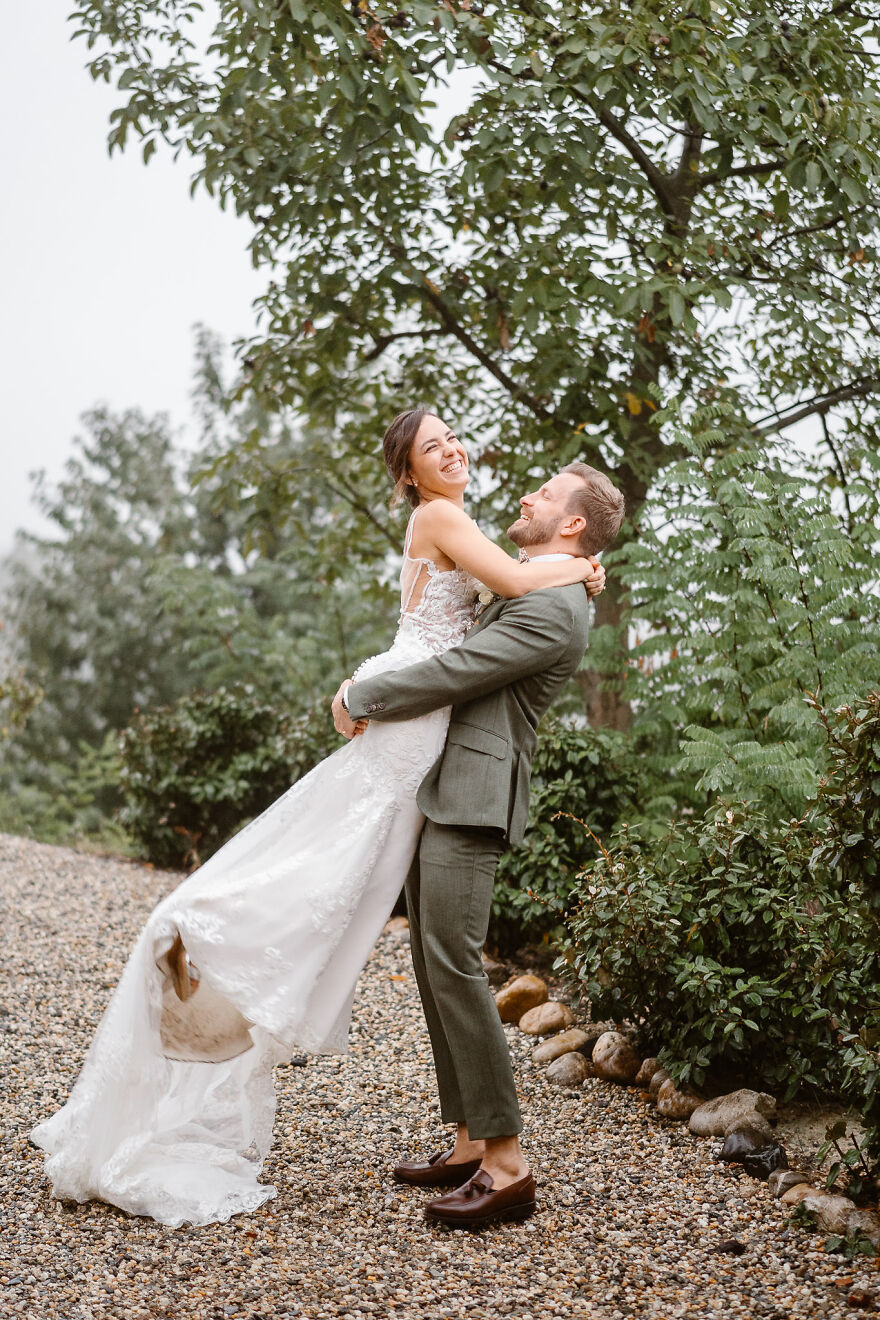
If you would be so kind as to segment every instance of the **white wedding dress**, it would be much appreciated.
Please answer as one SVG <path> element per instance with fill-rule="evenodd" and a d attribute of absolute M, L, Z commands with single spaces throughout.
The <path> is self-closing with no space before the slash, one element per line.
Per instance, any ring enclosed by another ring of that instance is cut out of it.
<path fill-rule="evenodd" d="M 66 1105 L 32 1132 L 33 1141 L 47 1151 L 46 1168 L 55 1197 L 80 1201 L 96 1198 L 172 1226 L 210 1223 L 255 1209 L 276 1191 L 257 1180 L 271 1143 L 275 1106 L 273 1067 L 296 1052 L 345 1053 L 352 1002 L 358 977 L 404 883 L 424 821 L 414 799 L 419 783 L 444 748 L 449 708 L 409 721 L 375 723 L 312 770 L 159 904 L 148 919 L 115 990 Z M 460 643 L 472 619 L 476 581 L 461 569 L 446 571 L 409 555 L 412 519 L 403 553 L 401 620 L 391 650 L 363 662 L 358 677 L 407 666 Z M 201 980 L 191 999 L 178 1000 L 164 959 L 178 932 Z"/>

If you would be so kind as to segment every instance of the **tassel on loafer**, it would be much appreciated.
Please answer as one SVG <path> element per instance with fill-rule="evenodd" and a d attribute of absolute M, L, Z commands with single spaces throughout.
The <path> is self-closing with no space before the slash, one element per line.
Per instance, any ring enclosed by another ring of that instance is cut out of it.
<path fill-rule="evenodd" d="M 425 1206 L 425 1215 L 430 1221 L 444 1224 L 450 1227 L 473 1228 L 496 1222 L 525 1219 L 535 1212 L 536 1206 L 536 1186 L 532 1174 L 497 1190 L 490 1174 L 481 1169 L 466 1183 L 457 1189 L 431 1201 Z"/>

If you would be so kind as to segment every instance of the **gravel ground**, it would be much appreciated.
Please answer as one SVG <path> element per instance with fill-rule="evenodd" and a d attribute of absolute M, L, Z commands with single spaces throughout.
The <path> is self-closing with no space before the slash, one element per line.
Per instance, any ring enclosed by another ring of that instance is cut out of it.
<path fill-rule="evenodd" d="M 877 1287 L 874 1265 L 826 1255 L 817 1238 L 787 1225 L 787 1213 L 762 1185 L 712 1160 L 713 1142 L 691 1137 L 683 1126 L 663 1120 L 632 1091 L 591 1079 L 577 1092 L 556 1091 L 529 1060 L 530 1041 L 509 1028 L 527 1124 L 527 1147 L 539 1184 L 540 1212 L 528 1222 L 469 1233 L 427 1227 L 421 1213 L 427 1193 L 394 1185 L 388 1169 L 403 1152 L 430 1152 L 442 1142 L 427 1044 L 406 944 L 383 935 L 360 983 L 350 1056 L 279 1069 L 276 1145 L 265 1172 L 280 1194 L 254 1215 L 207 1228 L 172 1230 L 98 1203 L 61 1205 L 48 1198 L 40 1153 L 27 1144 L 27 1130 L 64 1098 L 133 938 L 151 906 L 179 877 L 122 861 L 0 835 L 0 898 L 5 946 L 0 966 L 4 1087 L 0 1107 L 6 1155 L 0 1171 L 0 1315 L 33 1317 L 218 1320 L 222 1317 L 457 1317 L 541 1319 L 552 1316 L 678 1318 L 852 1316 L 846 1297 L 853 1287 Z M 741 1257 L 715 1253 L 712 1248 L 732 1237 L 746 1245 Z"/>

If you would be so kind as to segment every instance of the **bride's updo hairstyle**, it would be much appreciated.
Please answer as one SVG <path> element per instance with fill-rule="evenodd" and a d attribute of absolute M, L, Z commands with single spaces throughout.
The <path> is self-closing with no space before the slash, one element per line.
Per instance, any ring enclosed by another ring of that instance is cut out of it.
<path fill-rule="evenodd" d="M 386 430 L 383 440 L 383 451 L 386 467 L 394 485 L 390 507 L 395 508 L 406 499 L 414 509 L 419 503 L 418 492 L 408 480 L 408 460 L 419 428 L 424 417 L 431 414 L 431 410 L 422 405 L 402 412 L 395 417 Z"/>

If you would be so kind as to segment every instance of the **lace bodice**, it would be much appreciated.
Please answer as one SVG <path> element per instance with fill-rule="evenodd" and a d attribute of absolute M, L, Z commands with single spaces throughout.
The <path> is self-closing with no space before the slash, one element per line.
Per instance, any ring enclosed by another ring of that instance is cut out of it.
<path fill-rule="evenodd" d="M 433 560 L 410 555 L 414 525 L 419 509 L 415 509 L 411 517 L 406 534 L 400 582 L 401 590 L 401 611 L 397 637 L 401 640 L 414 634 L 435 654 L 461 643 L 474 618 L 475 597 L 480 585 L 474 577 L 464 569 L 442 570 Z"/>

